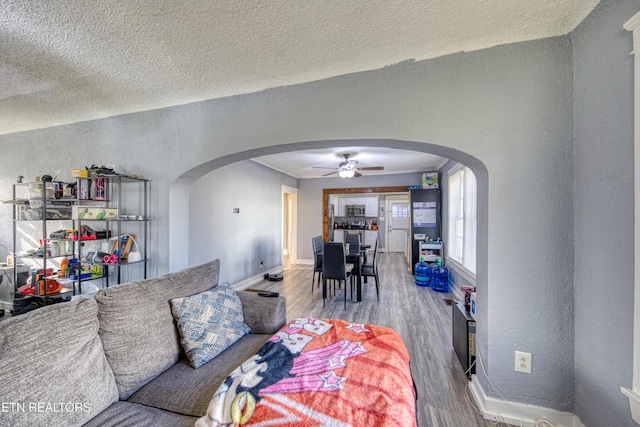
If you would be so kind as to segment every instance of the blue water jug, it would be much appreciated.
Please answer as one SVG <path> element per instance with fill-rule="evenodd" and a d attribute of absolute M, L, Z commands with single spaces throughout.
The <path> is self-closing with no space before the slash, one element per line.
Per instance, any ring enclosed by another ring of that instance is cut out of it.
<path fill-rule="evenodd" d="M 430 287 L 430 278 L 431 280 L 429 269 L 429 265 L 425 262 L 423 258 L 421 258 L 420 262 L 415 265 L 415 282 L 417 286 L 426 287 Z"/>
<path fill-rule="evenodd" d="M 444 267 L 439 263 L 432 268 L 431 277 L 431 285 L 433 290 L 439 292 L 449 292 L 449 277 L 448 268 Z"/>

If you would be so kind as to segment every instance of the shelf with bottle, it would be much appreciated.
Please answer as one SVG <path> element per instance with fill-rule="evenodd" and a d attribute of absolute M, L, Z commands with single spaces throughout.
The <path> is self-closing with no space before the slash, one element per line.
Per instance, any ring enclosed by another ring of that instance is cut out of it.
<path fill-rule="evenodd" d="M 148 205 L 149 201 L 149 181 L 135 176 L 131 176 L 115 174 L 99 174 L 95 177 L 89 177 L 97 183 L 104 177 L 105 193 L 105 199 L 97 203 L 93 201 L 94 185 L 90 184 L 89 199 L 80 201 L 75 208 L 76 227 L 80 227 L 89 224 L 101 223 L 111 234 L 109 239 L 115 239 L 113 243 L 104 244 L 100 250 L 111 256 L 109 260 L 94 258 L 93 262 L 109 270 L 109 274 L 105 277 L 105 286 L 109 287 L 109 282 L 114 279 L 116 283 L 121 283 L 123 269 L 136 263 L 143 267 L 132 270 L 146 279 L 148 260 L 147 256 L 149 215 Z M 131 257 L 127 256 L 129 249 L 124 252 L 120 244 L 115 244 L 128 235 L 135 244 L 135 251 Z M 81 258 L 85 250 L 79 246 L 76 255 Z M 83 217 L 80 212 L 86 212 Z"/>
<path fill-rule="evenodd" d="M 99 263 L 88 260 L 78 261 L 78 258 L 66 258 L 61 262 L 60 269 L 58 274 L 59 280 L 63 285 L 72 286 L 72 287 L 77 283 L 106 278 L 109 270 Z"/>
<path fill-rule="evenodd" d="M 147 259 L 149 212 L 149 181 L 138 177 L 115 174 L 100 174 L 96 176 L 92 173 L 88 178 L 74 176 L 72 183 L 52 182 L 50 177 L 44 181 L 37 178 L 32 182 L 20 182 L 13 184 L 12 200 L 4 202 L 13 204 L 13 255 L 17 258 L 24 258 L 31 272 L 36 268 L 47 270 L 61 266 L 67 259 L 82 260 L 68 273 L 49 274 L 38 281 L 32 280 L 37 284 L 41 283 L 46 287 L 40 292 L 36 292 L 37 285 L 25 292 L 41 297 L 81 293 L 83 282 L 104 279 L 103 286 L 109 287 L 109 282 L 121 283 L 121 267 L 140 263 L 141 268 L 135 267 L 132 272 L 146 278 L 148 258 Z M 89 261 L 85 255 L 90 253 L 90 249 L 96 252 L 114 253 L 109 241 L 113 236 L 132 235 L 138 235 L 140 246 L 132 257 L 117 257 L 116 262 L 105 263 L 102 259 Z M 21 235 L 27 235 L 40 240 L 40 247 L 26 250 Z M 51 221 L 66 221 L 57 226 Z M 19 221 L 32 221 L 24 225 Z M 18 273 L 14 268 L 14 280 Z"/>
<path fill-rule="evenodd" d="M 65 188 L 66 184 L 60 181 L 53 182 L 49 181 L 45 182 L 38 179 L 31 182 L 21 182 L 14 184 L 13 199 L 4 202 L 14 204 L 14 221 L 58 220 L 71 219 L 71 207 L 76 201 L 71 191 L 65 192 Z"/>

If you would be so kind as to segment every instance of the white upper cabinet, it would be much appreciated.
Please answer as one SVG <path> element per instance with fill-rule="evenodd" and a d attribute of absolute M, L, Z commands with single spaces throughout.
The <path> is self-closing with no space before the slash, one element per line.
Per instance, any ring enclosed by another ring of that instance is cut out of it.
<path fill-rule="evenodd" d="M 355 196 L 335 195 L 329 195 L 329 203 L 334 205 L 334 216 L 342 217 L 346 216 L 346 205 L 364 205 L 367 218 L 368 217 L 378 217 L 378 196 Z"/>
<path fill-rule="evenodd" d="M 346 215 L 346 211 L 347 199 L 346 197 L 339 197 L 338 199 L 337 210 L 334 216 L 338 216 L 342 217 Z"/>
<path fill-rule="evenodd" d="M 334 216 L 337 215 L 338 205 L 338 196 L 336 195 L 330 194 L 329 197 L 329 204 L 330 206 L 333 205 L 334 212 Z"/>
<path fill-rule="evenodd" d="M 365 209 L 366 217 L 377 217 L 378 215 L 378 197 L 376 196 L 369 196 L 365 198 Z"/>

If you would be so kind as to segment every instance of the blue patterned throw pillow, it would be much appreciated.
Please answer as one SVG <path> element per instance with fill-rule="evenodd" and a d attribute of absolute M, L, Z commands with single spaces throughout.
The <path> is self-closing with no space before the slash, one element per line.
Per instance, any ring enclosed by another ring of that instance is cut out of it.
<path fill-rule="evenodd" d="M 197 368 L 208 362 L 242 337 L 250 332 L 250 328 L 244 323 L 244 316 L 241 302 L 231 286 L 223 284 L 213 289 L 190 296 L 171 300 L 172 312 L 176 320 L 181 338 L 181 344 L 191 365 Z"/>

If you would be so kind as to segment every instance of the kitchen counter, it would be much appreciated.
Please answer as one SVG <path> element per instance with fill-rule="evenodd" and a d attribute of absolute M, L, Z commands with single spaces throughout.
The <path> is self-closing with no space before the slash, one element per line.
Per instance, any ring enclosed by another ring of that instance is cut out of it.
<path fill-rule="evenodd" d="M 340 227 L 336 227 L 338 228 L 334 228 L 334 230 L 349 230 L 368 231 L 378 231 L 378 229 L 376 228 L 369 229 L 363 228 L 356 228 Z"/>

